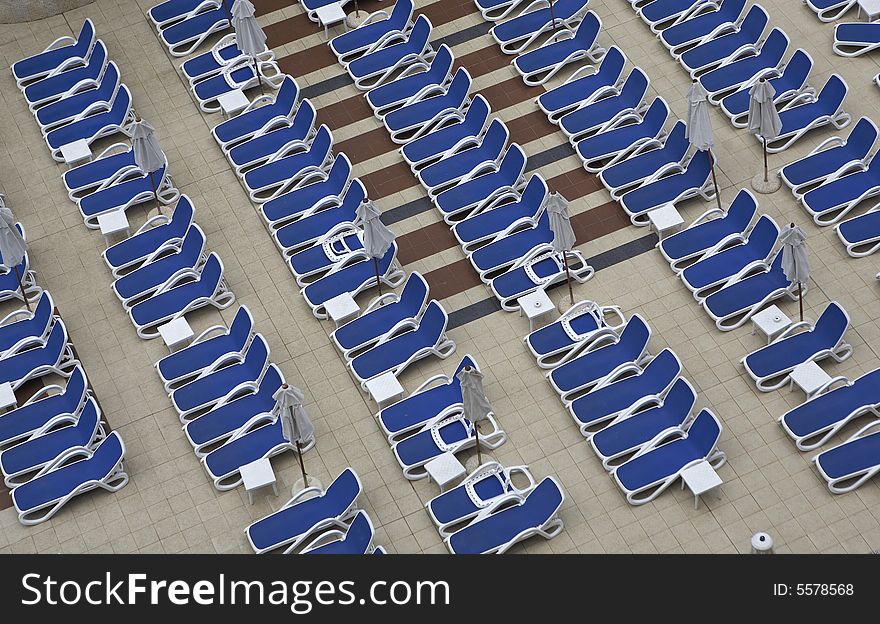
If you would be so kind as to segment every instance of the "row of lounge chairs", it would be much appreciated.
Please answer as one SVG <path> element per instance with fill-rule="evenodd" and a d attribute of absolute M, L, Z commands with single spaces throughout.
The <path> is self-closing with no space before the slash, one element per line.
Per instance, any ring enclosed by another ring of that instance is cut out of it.
<path fill-rule="evenodd" d="M 147 15 L 154 27 L 160 40 L 172 56 L 177 57 L 187 56 L 197 49 L 212 34 L 230 29 L 231 8 L 233 3 L 231 0 L 165 0 L 149 9 Z"/>

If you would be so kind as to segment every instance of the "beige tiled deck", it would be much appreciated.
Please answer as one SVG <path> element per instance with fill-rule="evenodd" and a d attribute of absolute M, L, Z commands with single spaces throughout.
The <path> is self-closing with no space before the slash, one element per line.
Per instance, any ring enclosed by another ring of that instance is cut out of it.
<path fill-rule="evenodd" d="M 429 375 L 451 371 L 460 354 L 472 353 L 484 369 L 488 394 L 509 441 L 492 455 L 506 465 L 528 464 L 537 476 L 555 475 L 565 487 L 564 533 L 550 542 L 534 538 L 514 552 L 747 552 L 753 532 L 769 531 L 781 552 L 868 552 L 880 548 L 880 480 L 844 496 L 831 496 L 809 463 L 774 420 L 803 397 L 785 390 L 760 395 L 744 374 L 738 360 L 761 343 L 747 328 L 720 333 L 655 251 L 602 270 L 589 283 L 575 287 L 577 296 L 642 314 L 653 327 L 652 352 L 668 346 L 679 355 L 700 397 L 698 407 L 711 406 L 726 427 L 719 445 L 729 458 L 720 473 L 726 483 L 695 512 L 691 495 L 674 487 L 646 506 L 630 507 L 599 463 L 520 341 L 529 326 L 525 318 L 499 312 L 451 331 L 459 353 L 446 361 L 426 360 L 401 375 L 410 391 Z M 242 488 L 221 494 L 214 489 L 187 442 L 152 365 L 165 352 L 161 342 L 140 340 L 109 287 L 110 276 L 100 257 L 103 237 L 85 228 L 61 181 L 62 167 L 53 161 L 8 70 L 0 73 L 0 189 L 27 230 L 39 283 L 52 293 L 108 419 L 125 440 L 131 484 L 116 494 L 94 493 L 78 498 L 51 520 L 33 528 L 20 526 L 12 509 L 0 511 L 0 553 L 111 552 L 250 552 L 242 528 L 285 502 L 260 493 L 251 507 Z M 345 466 L 354 466 L 365 485 L 362 503 L 377 527 L 377 541 L 393 553 L 445 552 L 422 505 L 436 492 L 431 483 L 405 481 L 366 401 L 327 339 L 330 326 L 313 318 L 261 222 L 209 132 L 219 116 L 202 116 L 144 16 L 150 0 L 99 0 L 85 8 L 41 22 L 0 27 L 0 61 L 6 66 L 62 35 L 75 33 L 84 17 L 91 16 L 133 95 L 137 112 L 154 125 L 167 153 L 174 182 L 196 205 L 196 219 L 226 266 L 226 277 L 240 304 L 248 305 L 288 381 L 303 387 L 318 434 L 316 449 L 305 456 L 308 470 L 327 482 Z M 876 258 L 849 260 L 831 229 L 816 228 L 786 191 L 760 197 L 760 206 L 780 223 L 796 221 L 808 232 L 814 282 L 805 303 L 807 317 L 813 320 L 830 300 L 838 300 L 851 315 L 854 356 L 842 364 L 822 364 L 830 374 L 853 377 L 880 366 L 880 313 Z M 772 22 L 812 55 L 817 65 L 810 83 L 819 87 L 833 70 L 842 74 L 852 88 L 845 108 L 854 116 L 875 113 L 879 94 L 872 82 L 880 55 L 845 60 L 831 54 L 832 25 L 820 23 L 805 7 L 787 0 L 765 0 Z M 652 77 L 652 91 L 663 96 L 678 115 L 684 117 L 687 76 L 622 0 L 592 0 L 591 6 L 603 19 L 602 45 L 615 43 Z M 723 196 L 728 200 L 759 170 L 758 142 L 713 111 Z M 647 234 L 628 227 L 583 246 L 588 256 Z M 770 162 L 777 166 L 809 151 L 833 132 L 819 130 Z M 300 470 L 290 452 L 272 461 L 284 490 L 289 490 Z M 480 286 L 445 300 L 450 311 L 489 295 Z M 189 315 L 197 331 L 220 321 L 221 314 L 213 311 Z M 340 67 L 334 66 L 297 79 L 305 86 L 339 74 Z M 525 147 L 532 154 L 565 141 L 559 132 Z M 506 67 L 476 81 L 480 89 L 513 76 Z M 338 134 L 337 141 L 377 127 L 370 118 Z M 422 215 L 393 227 L 400 234 L 435 221 Z M 490 44 L 486 35 L 456 47 L 457 57 Z M 444 36 L 480 21 L 473 13 L 442 29 Z M 684 207 L 686 217 L 695 218 L 707 205 L 693 201 Z M 145 208 L 128 211 L 134 226 L 146 220 Z M 267 24 L 300 11 L 295 7 L 265 18 Z M 588 200 L 592 206 L 609 200 L 604 189 Z M 782 304 L 789 316 L 797 315 L 796 302 Z M 333 102 L 330 94 L 314 99 L 317 107 Z M 386 210 L 395 206 L 393 195 L 379 203 Z M 382 162 L 357 171 L 359 175 L 386 165 Z M 235 313 L 235 305 L 221 315 L 228 322 Z M 512 117 L 531 111 L 527 102 Z M 421 191 L 405 191 L 407 202 Z"/>

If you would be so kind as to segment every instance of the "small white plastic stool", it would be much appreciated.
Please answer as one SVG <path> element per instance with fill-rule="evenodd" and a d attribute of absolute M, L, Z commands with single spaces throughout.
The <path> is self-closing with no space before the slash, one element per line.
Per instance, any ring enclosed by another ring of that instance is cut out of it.
<path fill-rule="evenodd" d="M 773 554 L 773 540 L 770 535 L 764 532 L 757 532 L 751 539 L 751 550 L 752 554 Z"/>

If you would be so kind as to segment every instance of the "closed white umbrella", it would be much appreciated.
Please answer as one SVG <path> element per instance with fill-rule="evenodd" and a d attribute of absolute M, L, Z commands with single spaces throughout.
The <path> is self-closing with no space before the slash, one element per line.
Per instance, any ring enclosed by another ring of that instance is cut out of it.
<path fill-rule="evenodd" d="M 810 279 L 810 269 L 806 249 L 806 235 L 801 228 L 792 223 L 780 232 L 779 241 L 782 245 L 782 269 L 790 283 L 798 283 L 798 296 L 800 315 L 800 320 L 803 321 L 802 285 Z"/>
<path fill-rule="evenodd" d="M 258 62 L 258 55 L 264 52 L 266 48 L 266 36 L 256 20 L 254 5 L 248 0 L 235 0 L 232 9 L 232 25 L 235 32 L 237 46 L 242 53 L 252 59 L 255 73 L 262 94 L 264 92 Z"/>
<path fill-rule="evenodd" d="M 382 294 L 379 270 L 379 259 L 383 257 L 395 240 L 394 234 L 381 222 L 381 213 L 369 199 L 359 206 L 356 213 L 356 223 L 360 223 L 364 232 L 364 250 L 374 261 L 377 284 L 380 296 Z"/>
<path fill-rule="evenodd" d="M 484 391 L 482 382 L 483 376 L 475 367 L 465 366 L 457 375 L 461 387 L 464 416 L 473 424 L 475 433 L 478 466 L 482 464 L 479 437 L 479 423 L 486 420 L 492 409 Z"/>
<path fill-rule="evenodd" d="M 161 206 L 158 199 L 154 177 L 154 173 L 162 168 L 166 163 L 166 158 L 160 146 L 153 127 L 149 123 L 138 118 L 132 127 L 131 132 L 135 164 L 143 171 L 149 175 L 152 189 L 158 210 L 161 214 Z"/>
<path fill-rule="evenodd" d="M 716 196 L 717 210 L 722 211 L 720 196 L 715 170 L 715 160 L 711 150 L 714 145 L 714 139 L 710 120 L 707 101 L 708 93 L 699 81 L 694 80 L 687 94 L 688 107 L 685 132 L 690 144 L 698 150 L 707 152 L 710 159 L 712 180 Z"/>
<path fill-rule="evenodd" d="M 776 92 L 772 84 L 764 78 L 762 78 L 749 89 L 748 129 L 750 133 L 760 137 L 762 141 L 764 166 L 763 181 L 758 175 L 752 180 L 752 187 L 757 191 L 763 193 L 770 193 L 780 189 L 781 183 L 776 175 L 771 182 L 769 175 L 767 149 L 767 142 L 778 137 L 782 127 L 782 123 L 773 101 Z"/>
<path fill-rule="evenodd" d="M 31 308 L 22 281 L 22 276 L 18 267 L 25 257 L 27 250 L 27 245 L 15 224 L 15 219 L 11 210 L 5 206 L 5 202 L 0 201 L 0 254 L 5 265 L 14 269 L 26 307 L 30 312 Z"/>
<path fill-rule="evenodd" d="M 567 252 L 571 252 L 576 242 L 576 236 L 571 225 L 568 202 L 564 196 L 557 192 L 552 192 L 546 200 L 546 208 L 549 218 L 549 225 L 554 236 L 552 242 L 553 249 L 562 256 L 566 273 L 566 279 L 570 295 L 571 305 L 574 305 L 573 289 L 570 279 L 569 266 L 567 260 Z"/>
<path fill-rule="evenodd" d="M 275 410 L 281 420 L 283 437 L 296 446 L 302 473 L 302 479 L 308 486 L 308 476 L 304 467 L 303 454 L 303 447 L 309 445 L 314 438 L 314 427 L 303 406 L 304 394 L 300 389 L 285 383 L 273 394 L 273 398 L 276 402 Z"/>

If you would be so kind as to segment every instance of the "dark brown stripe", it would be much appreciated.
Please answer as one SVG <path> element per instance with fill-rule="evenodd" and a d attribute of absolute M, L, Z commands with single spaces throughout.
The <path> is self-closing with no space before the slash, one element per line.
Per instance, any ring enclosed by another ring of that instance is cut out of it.
<path fill-rule="evenodd" d="M 375 200 L 385 197 L 417 185 L 417 180 L 406 163 L 401 162 L 373 172 L 359 178 L 366 188 L 369 197 Z"/>
<path fill-rule="evenodd" d="M 409 264 L 456 246 L 457 242 L 448 224 L 441 221 L 419 229 L 397 238 L 399 251 L 398 258 L 402 264 Z"/>
<path fill-rule="evenodd" d="M 257 17 L 276 11 L 287 8 L 292 5 L 290 0 L 251 0 L 255 8 Z"/>
<path fill-rule="evenodd" d="M 551 189 L 559 192 L 570 200 L 575 200 L 603 188 L 597 177 L 587 172 L 580 167 L 576 169 L 547 180 L 548 186 Z"/>
<path fill-rule="evenodd" d="M 493 43 L 491 46 L 463 55 L 457 59 L 458 64 L 467 69 L 471 76 L 474 78 L 490 73 L 510 64 L 511 57 L 502 53 L 498 45 Z M 525 89 L 526 85 L 520 80 L 521 84 Z"/>
<path fill-rule="evenodd" d="M 398 146 L 393 143 L 385 127 L 382 126 L 335 144 L 336 153 L 345 153 L 354 164 L 365 162 L 372 158 L 394 151 Z"/>
<path fill-rule="evenodd" d="M 424 276 L 429 286 L 431 297 L 440 300 L 447 298 L 479 285 L 482 283 L 475 271 L 466 258 L 425 274 Z"/>

